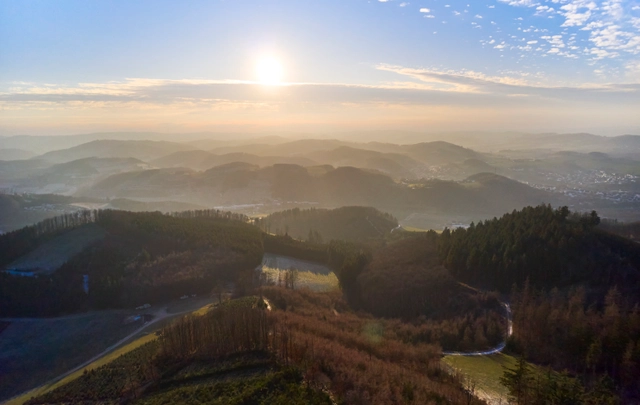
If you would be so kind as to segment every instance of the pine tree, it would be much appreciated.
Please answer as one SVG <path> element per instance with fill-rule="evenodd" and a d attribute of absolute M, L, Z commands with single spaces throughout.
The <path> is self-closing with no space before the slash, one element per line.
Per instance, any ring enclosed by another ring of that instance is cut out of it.
<path fill-rule="evenodd" d="M 501 384 L 505 386 L 508 390 L 510 399 L 520 405 L 528 404 L 529 393 L 532 382 L 532 373 L 524 357 L 519 357 L 514 369 L 505 368 L 503 375 L 500 379 Z"/>

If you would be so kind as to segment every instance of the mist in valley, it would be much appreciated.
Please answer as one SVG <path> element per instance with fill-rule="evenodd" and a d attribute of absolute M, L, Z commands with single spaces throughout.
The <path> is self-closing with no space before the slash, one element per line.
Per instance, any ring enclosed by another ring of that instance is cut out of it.
<path fill-rule="evenodd" d="M 564 205 L 581 212 L 596 210 L 605 217 L 630 222 L 638 219 L 640 160 L 640 137 L 631 135 L 611 137 L 582 134 L 466 133 L 433 134 L 383 131 L 315 136 L 295 134 L 214 134 L 107 133 L 70 136 L 17 136 L 0 138 L 0 181 L 4 208 L 0 226 L 5 231 L 28 225 L 41 218 L 85 208 L 107 208 L 162 212 L 214 208 L 258 216 L 290 208 L 331 208 L 353 205 L 371 206 L 394 214 L 403 226 L 424 229 L 442 229 L 493 217 L 529 205 L 547 204 Z"/>
<path fill-rule="evenodd" d="M 0 402 L 4 404 L 298 404 L 623 405 L 640 403 L 640 4 L 635 0 L 342 1 L 80 1 L 34 2 L 0 1 Z"/>

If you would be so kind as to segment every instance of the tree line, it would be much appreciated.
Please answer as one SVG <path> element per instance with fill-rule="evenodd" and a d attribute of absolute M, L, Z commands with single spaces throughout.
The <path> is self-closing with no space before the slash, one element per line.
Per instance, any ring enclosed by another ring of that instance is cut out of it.
<path fill-rule="evenodd" d="M 295 238 L 315 243 L 333 240 L 362 241 L 384 238 L 394 228 L 398 225 L 397 220 L 390 214 L 381 212 L 374 208 L 354 206 L 355 207 L 343 207 L 330 210 L 313 208 L 309 209 L 302 209 L 296 208 L 274 213 L 262 218 L 256 218 L 253 222 L 265 232 L 278 235 L 289 235 Z"/>
<path fill-rule="evenodd" d="M 617 285 L 626 290 L 637 289 L 640 285 L 640 246 L 627 239 L 597 229 L 599 218 L 596 212 L 581 215 L 571 214 L 566 206 L 553 210 L 548 204 L 507 213 L 502 218 L 472 223 L 468 229 L 444 230 L 438 239 L 440 259 L 456 278 L 474 284 L 498 289 L 503 292 L 509 292 L 513 284 L 522 286 L 527 279 L 532 286 L 548 289 L 556 287 L 561 288 L 581 283 L 585 283 L 595 288 L 605 286 L 604 295 L 607 286 Z"/>
<path fill-rule="evenodd" d="M 533 289 L 527 282 L 522 289 L 517 289 L 512 292 L 513 324 L 514 333 L 508 343 L 509 349 L 538 364 L 545 364 L 559 370 L 568 370 L 580 384 L 583 391 L 595 389 L 606 379 L 625 397 L 636 397 L 640 395 L 640 388 L 637 383 L 640 372 L 640 308 L 636 297 L 623 296 L 615 286 L 610 289 L 602 301 L 594 299 L 583 285 L 567 291 L 554 290 L 544 291 Z"/>
<path fill-rule="evenodd" d="M 0 267 L 6 266 L 18 258 L 31 251 L 41 244 L 53 238 L 63 232 L 80 226 L 95 222 L 101 211 L 96 210 L 92 211 L 85 210 L 72 213 L 66 213 L 62 215 L 42 220 L 36 224 L 0 235 Z"/>
<path fill-rule="evenodd" d="M 82 215 L 70 215 L 51 219 L 16 232 L 0 236 L 0 246 L 5 249 L 22 244 L 26 253 L 45 238 L 52 238 L 68 229 L 92 222 L 107 231 L 105 238 L 72 257 L 53 274 L 31 277 L 23 277 L 0 273 L 0 313 L 5 316 L 43 316 L 94 308 L 106 308 L 134 306 L 176 298 L 184 294 L 209 293 L 216 283 L 250 283 L 253 269 L 261 262 L 264 251 L 260 230 L 245 222 L 243 217 L 211 210 L 187 213 L 183 215 L 166 215 L 159 213 L 138 213 L 110 210 L 101 210 Z M 89 275 L 89 295 L 83 292 L 83 277 Z"/>

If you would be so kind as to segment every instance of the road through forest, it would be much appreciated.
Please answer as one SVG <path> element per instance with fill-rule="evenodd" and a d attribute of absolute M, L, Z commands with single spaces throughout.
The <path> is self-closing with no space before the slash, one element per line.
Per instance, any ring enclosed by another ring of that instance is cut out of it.
<path fill-rule="evenodd" d="M 174 317 L 194 311 L 193 307 L 189 309 L 180 312 L 170 313 L 167 311 L 168 307 L 165 307 L 153 313 L 153 319 L 141 326 L 131 333 L 105 349 L 100 353 L 94 356 L 83 363 L 68 371 L 40 385 L 40 387 L 49 386 L 54 384 L 72 374 L 86 367 L 95 361 L 109 354 L 145 330 L 154 324 L 168 318 Z M 12 322 L 30 322 L 37 321 L 37 318 L 3 318 L 2 320 Z M 87 316 L 86 314 L 78 314 L 52 319 L 66 319 Z M 14 399 L 22 396 L 33 390 L 32 389 L 5 400 L 8 402 Z"/>
<path fill-rule="evenodd" d="M 505 335 L 505 340 L 495 347 L 484 351 L 464 352 L 447 351 L 443 351 L 443 355 L 458 356 L 482 356 L 500 353 L 505 348 L 507 339 L 511 336 L 513 331 L 512 320 L 512 314 L 510 306 L 508 303 L 501 302 L 505 310 L 507 322 L 507 332 Z"/>

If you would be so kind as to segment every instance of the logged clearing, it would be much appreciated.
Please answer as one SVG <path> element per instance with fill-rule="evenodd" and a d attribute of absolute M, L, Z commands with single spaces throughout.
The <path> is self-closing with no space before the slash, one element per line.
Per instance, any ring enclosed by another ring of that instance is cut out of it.
<path fill-rule="evenodd" d="M 20 271 L 49 272 L 55 271 L 73 256 L 79 253 L 86 247 L 104 238 L 106 234 L 105 230 L 96 224 L 89 224 L 66 232 L 39 246 L 34 250 L 12 262 L 7 268 Z"/>
<path fill-rule="evenodd" d="M 167 307 L 148 310 L 158 316 L 164 314 L 163 319 L 144 328 L 142 332 L 135 334 L 136 330 L 142 326 L 142 320 L 127 324 L 123 321 L 133 314 L 140 314 L 133 311 L 103 311 L 54 319 L 25 319 L 13 321 L 0 337 L 0 364 L 10 367 L 0 373 L 0 401 L 31 389 L 27 392 L 6 402 L 6 405 L 20 405 L 34 396 L 41 395 L 78 378 L 83 375 L 84 371 L 98 368 L 156 338 L 155 332 L 167 325 L 174 319 L 188 312 L 202 314 L 211 308 L 210 299 L 205 297 L 169 303 Z M 95 356 L 132 333 L 132 338 L 126 343 L 82 368 L 52 383 L 41 384 L 52 380 Z"/>
<path fill-rule="evenodd" d="M 475 389 L 476 396 L 484 400 L 491 405 L 505 405 L 508 403 L 507 398 L 508 391 L 499 381 L 504 372 L 504 367 L 511 368 L 515 367 L 517 360 L 511 356 L 500 353 L 498 354 L 483 356 L 445 356 L 442 361 L 454 369 L 455 371 L 459 372 L 476 384 Z"/>
<path fill-rule="evenodd" d="M 293 268 L 299 271 L 296 283 L 296 288 L 306 287 L 314 291 L 330 291 L 338 288 L 339 284 L 337 277 L 327 266 L 321 264 L 285 256 L 265 253 L 261 267 L 261 271 L 265 273 L 270 281 L 277 284 L 279 279 L 283 279 L 283 272 Z"/>
<path fill-rule="evenodd" d="M 19 319 L 12 322 L 0 335 L 0 363 L 2 367 L 0 374 L 0 401 L 30 389 L 63 373 L 77 366 L 134 331 L 141 326 L 141 321 L 125 324 L 124 320 L 132 313 L 125 311 L 103 311 L 61 318 L 43 319 Z"/>
<path fill-rule="evenodd" d="M 157 338 L 156 334 L 147 334 L 118 349 L 88 365 L 88 366 L 71 374 L 56 382 L 38 387 L 18 397 L 13 398 L 6 402 L 5 405 L 21 405 L 33 397 L 37 397 L 75 380 L 84 374 L 85 370 L 90 371 L 109 363 L 121 356 L 136 349 L 145 344 Z"/>

